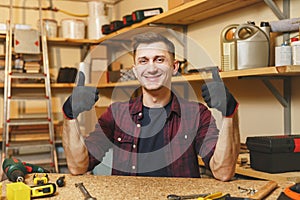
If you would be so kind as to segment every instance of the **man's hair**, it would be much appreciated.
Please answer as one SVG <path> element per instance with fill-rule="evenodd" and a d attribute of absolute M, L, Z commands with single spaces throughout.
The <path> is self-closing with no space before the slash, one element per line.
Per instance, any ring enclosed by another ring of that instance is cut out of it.
<path fill-rule="evenodd" d="M 175 56 L 175 47 L 173 43 L 168 39 L 162 35 L 154 32 L 148 32 L 146 33 L 139 34 L 135 36 L 134 36 L 132 41 L 133 53 L 134 58 L 135 58 L 136 52 L 137 49 L 140 44 L 149 44 L 157 42 L 162 42 L 165 44 L 166 44 L 168 51 L 171 55 L 174 60 Z"/>

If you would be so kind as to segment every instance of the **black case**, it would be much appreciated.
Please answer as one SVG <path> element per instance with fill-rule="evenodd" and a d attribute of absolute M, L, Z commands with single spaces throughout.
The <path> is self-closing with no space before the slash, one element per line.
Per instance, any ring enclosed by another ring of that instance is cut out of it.
<path fill-rule="evenodd" d="M 64 68 L 60 68 L 59 71 L 57 79 L 57 83 L 74 83 L 77 75 L 77 70 L 76 68 L 68 67 L 62 67 Z"/>
<path fill-rule="evenodd" d="M 293 171 L 300 171 L 300 135 L 282 135 L 280 136 L 267 136 L 249 137 L 246 139 L 246 143 L 247 147 L 250 151 L 250 165 L 253 169 L 270 173 L 277 173 Z"/>

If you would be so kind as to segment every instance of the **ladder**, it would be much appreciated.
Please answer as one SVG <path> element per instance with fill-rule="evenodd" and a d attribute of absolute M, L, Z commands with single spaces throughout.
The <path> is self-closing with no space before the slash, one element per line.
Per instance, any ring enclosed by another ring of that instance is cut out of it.
<path fill-rule="evenodd" d="M 10 0 L 9 19 L 7 22 L 6 43 L 5 71 L 4 94 L 4 109 L 2 145 L 2 163 L 6 157 L 7 158 L 13 156 L 21 159 L 19 160 L 44 167 L 51 172 L 58 172 L 58 164 L 55 144 L 54 127 L 52 112 L 52 104 L 49 67 L 47 43 L 46 33 L 43 27 L 41 0 L 38 0 L 39 10 L 39 30 L 35 30 L 37 34 L 38 41 L 36 42 L 38 51 L 32 53 L 24 52 L 30 54 L 39 55 L 42 63 L 38 72 L 19 72 L 13 69 L 12 64 L 13 52 L 16 53 L 16 44 L 17 30 L 12 28 L 13 22 L 13 0 Z M 41 105 L 45 105 L 46 109 L 45 117 L 25 115 L 25 117 L 18 114 L 12 117 L 11 108 L 13 103 L 19 105 L 26 105 L 29 101 Z M 22 80 L 27 80 L 38 81 L 44 85 L 43 94 L 22 91 L 21 95 L 13 90 L 17 89 L 12 86 L 14 81 L 18 82 L 18 85 L 22 86 Z M 32 136 L 36 139 L 29 139 L 22 141 L 13 140 L 12 138 L 16 138 L 13 134 L 13 130 L 18 129 L 24 127 L 23 132 L 30 132 L 33 127 L 43 127 L 43 132 L 46 126 L 46 137 L 41 138 L 37 136 Z M 18 53 L 24 53 L 19 48 Z M 13 47 L 13 38 L 15 39 Z"/>

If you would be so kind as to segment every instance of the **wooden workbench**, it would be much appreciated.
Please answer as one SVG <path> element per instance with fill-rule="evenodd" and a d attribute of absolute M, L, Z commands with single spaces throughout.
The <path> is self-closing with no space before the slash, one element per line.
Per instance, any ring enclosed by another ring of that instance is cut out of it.
<path fill-rule="evenodd" d="M 110 199 L 135 200 L 139 199 L 146 200 L 155 200 L 159 199 L 166 200 L 168 194 L 174 194 L 183 195 L 215 192 L 230 193 L 232 196 L 247 197 L 247 193 L 241 193 L 238 187 L 258 189 L 265 185 L 269 181 L 255 180 L 236 180 L 228 182 L 222 182 L 214 179 L 200 178 L 164 178 L 117 176 L 103 176 L 85 175 L 79 176 L 65 175 L 65 187 L 58 187 L 55 196 L 48 198 L 42 198 L 45 199 L 61 199 L 65 200 L 74 199 L 84 199 L 83 195 L 78 188 L 75 187 L 75 183 L 82 182 L 88 190 L 92 196 L 96 197 L 97 200 L 101 199 L 105 200 Z M 291 184 L 291 182 L 278 183 L 279 187 L 272 192 L 266 199 L 276 199 L 284 188 Z M 6 180 L 2 182 L 2 199 L 6 199 L 6 185 L 10 181 Z M 55 183 L 58 177 L 62 176 L 62 174 L 48 174 L 49 178 L 49 182 Z M 32 175 L 28 175 L 25 180 L 25 184 L 32 185 Z"/>

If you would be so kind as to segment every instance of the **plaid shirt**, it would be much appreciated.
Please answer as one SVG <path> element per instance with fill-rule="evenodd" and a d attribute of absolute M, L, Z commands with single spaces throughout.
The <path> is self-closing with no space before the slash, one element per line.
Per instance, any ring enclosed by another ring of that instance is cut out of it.
<path fill-rule="evenodd" d="M 207 107 L 200 103 L 192 102 L 187 101 L 172 94 L 171 109 L 163 129 L 164 133 L 164 144 L 163 151 L 165 156 L 165 160 L 170 164 L 167 167 L 168 176 L 173 177 L 200 177 L 198 161 L 199 154 L 208 168 L 209 166 L 209 161 L 215 149 L 219 131 L 216 126 L 215 120 Z M 85 140 L 89 153 L 89 171 L 102 161 L 102 159 L 109 148 L 113 147 L 113 164 L 112 175 L 137 175 L 137 169 L 138 165 L 137 161 L 138 149 L 137 150 L 141 126 L 141 120 L 143 116 L 142 110 L 143 106 L 142 101 L 142 96 L 126 102 L 120 102 L 111 104 L 103 115 L 99 119 L 95 129 Z"/>

